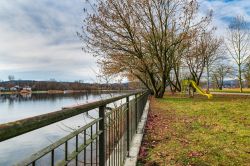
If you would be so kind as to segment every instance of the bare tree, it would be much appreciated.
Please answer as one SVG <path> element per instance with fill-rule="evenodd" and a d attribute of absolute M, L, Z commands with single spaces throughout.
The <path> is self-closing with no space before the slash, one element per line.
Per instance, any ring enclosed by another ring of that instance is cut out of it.
<path fill-rule="evenodd" d="M 250 59 L 246 64 L 244 68 L 244 77 L 247 83 L 248 88 L 250 88 Z"/>
<path fill-rule="evenodd" d="M 168 79 L 168 83 L 172 92 L 177 92 L 175 91 L 181 92 L 181 71 L 183 68 L 183 62 L 184 52 L 187 50 L 188 46 L 188 42 L 186 43 L 184 43 L 177 48 L 176 49 L 173 57 L 172 60 L 171 65 L 172 63 L 172 69 L 170 74 L 171 74 L 169 78 Z"/>
<path fill-rule="evenodd" d="M 98 55 L 103 66 L 106 72 L 115 74 L 120 73 L 124 75 L 128 74 L 132 74 L 136 77 L 157 97 L 163 97 L 166 85 L 166 81 L 169 77 L 172 66 L 173 57 L 180 46 L 182 46 L 193 36 L 208 24 L 210 17 L 205 17 L 198 20 L 196 16 L 198 8 L 198 3 L 194 0 L 113 0 L 99 0 L 96 5 L 98 9 L 94 14 L 89 14 L 85 21 L 87 25 L 83 27 L 83 31 L 79 35 L 85 42 L 87 48 Z"/>
<path fill-rule="evenodd" d="M 237 66 L 239 84 L 240 88 L 240 92 L 242 92 L 243 85 L 242 81 L 243 81 L 242 77 L 243 71 L 243 67 L 249 57 L 249 40 L 250 38 L 249 29 L 243 17 L 242 16 L 238 16 L 234 18 L 232 22 L 229 26 L 228 30 L 228 34 L 226 40 L 226 45 L 228 53 L 229 53 L 236 64 Z"/>
<path fill-rule="evenodd" d="M 204 53 L 206 65 L 207 83 L 207 91 L 209 91 L 210 83 L 210 74 L 211 68 L 213 65 L 215 63 L 220 60 L 225 59 L 225 58 L 222 53 L 223 53 L 223 49 L 221 47 L 223 42 L 222 38 L 218 38 L 214 36 L 212 30 L 210 33 L 204 34 L 205 40 L 207 43 L 205 54 Z"/>
<path fill-rule="evenodd" d="M 218 63 L 217 65 L 212 72 L 212 77 L 215 83 L 217 88 L 221 90 L 222 90 L 224 83 L 224 81 L 225 77 L 230 76 L 228 75 L 232 73 L 232 69 L 229 65 L 221 63 Z"/>
<path fill-rule="evenodd" d="M 217 60 L 219 56 L 218 51 L 219 47 L 221 46 L 222 40 L 217 38 L 213 36 L 213 29 L 212 31 L 208 31 L 202 30 L 204 31 L 200 31 L 199 35 L 198 35 L 191 40 L 190 41 L 188 49 L 184 57 L 184 60 L 188 68 L 193 80 L 199 85 L 200 81 L 201 78 L 204 72 L 205 66 L 207 70 L 208 86 L 209 88 L 209 76 L 210 66 Z"/>
<path fill-rule="evenodd" d="M 9 81 L 13 81 L 15 79 L 14 75 L 9 75 L 8 77 Z"/>

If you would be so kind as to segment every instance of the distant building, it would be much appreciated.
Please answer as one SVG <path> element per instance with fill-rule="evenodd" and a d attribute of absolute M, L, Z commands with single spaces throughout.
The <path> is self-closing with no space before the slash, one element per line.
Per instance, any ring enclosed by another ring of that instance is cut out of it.
<path fill-rule="evenodd" d="M 0 87 L 0 91 L 8 91 L 8 88 L 2 87 Z"/>
<path fill-rule="evenodd" d="M 11 86 L 10 91 L 17 91 L 17 88 L 16 87 L 12 87 Z"/>
<path fill-rule="evenodd" d="M 22 94 L 27 93 L 31 93 L 32 92 L 32 88 L 28 86 L 25 86 L 25 88 L 24 86 L 20 92 Z"/>
<path fill-rule="evenodd" d="M 26 86 L 21 89 L 23 90 L 32 91 L 32 88 L 28 86 Z"/>
<path fill-rule="evenodd" d="M 20 86 L 16 85 L 16 86 L 10 88 L 10 91 L 20 91 L 22 88 Z"/>

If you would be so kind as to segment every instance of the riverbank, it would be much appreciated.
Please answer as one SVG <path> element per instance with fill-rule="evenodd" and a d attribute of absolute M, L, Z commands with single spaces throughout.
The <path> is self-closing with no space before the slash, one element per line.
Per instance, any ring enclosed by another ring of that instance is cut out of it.
<path fill-rule="evenodd" d="M 247 165 L 250 161 L 249 157 L 250 149 L 249 130 L 250 118 L 250 96 L 222 95 L 215 95 L 211 101 L 201 96 L 196 96 L 193 98 L 188 98 L 177 95 L 172 95 L 168 94 L 162 99 L 152 99 L 151 104 L 151 109 L 149 113 L 146 129 L 140 153 L 138 165 Z"/>

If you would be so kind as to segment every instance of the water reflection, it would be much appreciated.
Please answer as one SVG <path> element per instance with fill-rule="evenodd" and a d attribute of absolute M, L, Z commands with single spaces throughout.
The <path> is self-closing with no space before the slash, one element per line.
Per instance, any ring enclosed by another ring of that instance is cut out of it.
<path fill-rule="evenodd" d="M 46 113 L 60 110 L 63 107 L 68 107 L 86 103 L 99 99 L 103 98 L 110 97 L 113 95 L 118 95 L 121 93 L 114 93 L 110 94 L 109 92 L 92 92 L 90 93 L 86 92 L 84 93 L 77 93 L 55 94 L 34 94 L 22 95 L 18 94 L 6 95 L 0 95 L 0 124 L 21 119 L 38 115 Z"/>
<path fill-rule="evenodd" d="M 121 93 L 114 93 L 104 92 L 100 93 L 96 92 L 97 93 L 85 93 L 63 94 L 37 94 L 27 95 L 23 96 L 18 94 L 12 95 L 0 95 L 0 123 L 4 123 L 12 121 L 46 113 L 56 111 L 64 107 L 73 106 L 106 98 L 117 95 L 121 95 Z M 27 157 L 55 141 L 70 133 L 70 128 L 76 129 L 88 123 L 98 116 L 97 110 L 92 110 L 87 114 L 85 113 L 53 124 L 17 137 L 10 139 L 6 141 L 0 142 L 0 166 L 5 165 L 3 166 L 13 165 L 18 161 L 22 160 Z"/>
<path fill-rule="evenodd" d="M 89 96 L 90 95 L 94 96 L 106 94 L 110 94 L 106 92 L 107 93 L 101 92 L 103 93 L 97 92 L 90 92 L 92 93 L 86 92 L 82 92 L 80 93 L 69 93 L 61 94 L 63 93 L 51 94 L 46 93 L 34 94 L 29 93 L 19 94 L 0 94 L 0 103 L 4 103 L 4 102 L 8 101 L 11 103 L 15 102 L 30 101 L 36 101 L 41 100 L 39 101 L 45 100 L 49 100 L 51 101 L 58 100 L 70 97 L 71 98 L 78 100 L 83 98 L 87 98 L 85 99 L 88 100 Z M 114 94 L 113 92 L 112 94 Z"/>

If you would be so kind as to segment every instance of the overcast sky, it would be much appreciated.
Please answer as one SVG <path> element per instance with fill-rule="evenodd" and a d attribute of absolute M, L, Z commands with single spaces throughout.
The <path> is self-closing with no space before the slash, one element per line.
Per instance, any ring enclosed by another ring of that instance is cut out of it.
<path fill-rule="evenodd" d="M 97 71 L 96 59 L 81 50 L 81 43 L 76 35 L 76 31 L 80 31 L 84 5 L 86 5 L 83 0 L 0 0 L 0 80 L 7 80 L 9 75 L 14 75 L 15 79 L 48 80 L 53 78 L 59 81 L 65 81 L 84 80 L 84 82 L 92 82 L 96 79 L 94 70 Z M 210 9 L 214 9 L 214 19 L 213 23 L 218 29 L 218 34 L 225 34 L 225 30 L 231 19 L 235 16 L 240 14 L 245 17 L 247 21 L 250 21 L 250 0 L 200 0 L 200 12 L 205 13 Z"/>

